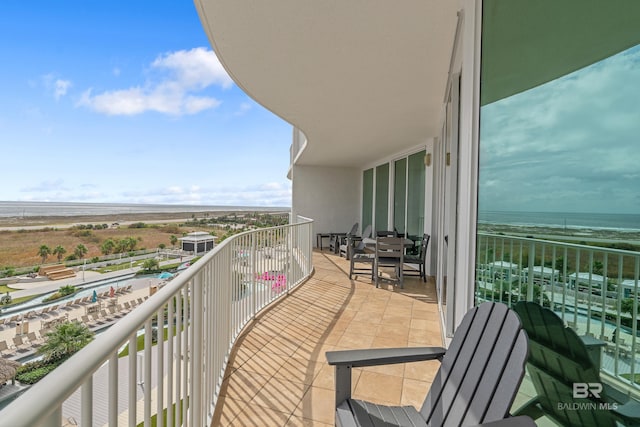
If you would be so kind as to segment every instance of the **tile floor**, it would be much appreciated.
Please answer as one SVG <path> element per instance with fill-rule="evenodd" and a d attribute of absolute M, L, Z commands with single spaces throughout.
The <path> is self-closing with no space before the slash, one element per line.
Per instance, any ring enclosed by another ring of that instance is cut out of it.
<path fill-rule="evenodd" d="M 315 251 L 314 256 L 315 272 L 311 278 L 286 298 L 261 314 L 240 338 L 231 356 L 212 426 L 332 426 L 334 422 L 334 369 L 326 363 L 325 352 L 336 349 L 371 348 L 379 347 L 443 345 L 434 282 L 423 283 L 417 278 L 406 278 L 404 290 L 386 284 L 377 290 L 368 277 L 358 276 L 356 280 L 348 280 L 349 263 L 333 254 Z M 440 364 L 436 361 L 389 366 L 353 369 L 353 396 L 386 404 L 410 404 L 420 406 Z"/>

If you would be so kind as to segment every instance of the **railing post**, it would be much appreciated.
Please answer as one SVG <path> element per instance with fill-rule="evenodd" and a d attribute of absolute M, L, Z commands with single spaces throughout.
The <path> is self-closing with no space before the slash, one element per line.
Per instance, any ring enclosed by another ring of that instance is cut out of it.
<path fill-rule="evenodd" d="M 527 301 L 533 301 L 534 299 L 533 283 L 534 273 L 535 253 L 535 245 L 534 241 L 529 243 L 528 264 L 528 271 L 529 273 L 527 279 Z"/>
<path fill-rule="evenodd" d="M 203 367 L 202 360 L 202 346 L 205 338 L 202 333 L 203 325 L 203 309 L 202 272 L 195 276 L 192 296 L 193 312 L 192 318 L 194 339 L 192 343 L 192 362 L 194 374 L 192 384 L 192 393 L 190 396 L 190 406 L 193 405 L 191 412 L 194 416 L 193 427 L 200 427 L 202 418 L 202 376 L 201 372 Z"/>
<path fill-rule="evenodd" d="M 109 427 L 117 427 L 118 423 L 118 354 L 114 353 L 109 360 L 109 421 Z"/>
<path fill-rule="evenodd" d="M 251 282 L 253 289 L 251 293 L 252 316 L 255 321 L 257 310 L 257 299 L 256 294 L 258 290 L 258 281 L 257 277 L 258 273 L 257 262 L 256 233 L 251 233 L 251 258 L 250 265 L 253 271 L 249 272 L 252 276 Z"/>
<path fill-rule="evenodd" d="M 82 386 L 81 389 L 81 425 L 84 426 L 91 427 L 93 424 L 93 378 L 91 375 Z"/>
<path fill-rule="evenodd" d="M 129 379 L 128 377 L 129 384 L 128 388 L 129 392 L 128 423 L 130 425 L 137 425 L 137 338 L 135 334 L 129 339 L 129 355 L 128 359 L 129 367 Z"/>
<path fill-rule="evenodd" d="M 45 419 L 36 427 L 61 427 L 62 423 L 62 408 L 58 407 Z"/>
<path fill-rule="evenodd" d="M 145 427 L 151 425 L 151 408 L 152 386 L 151 378 L 152 368 L 152 345 L 153 347 L 152 338 L 152 323 L 151 319 L 147 319 L 144 330 L 145 329 L 143 359 L 143 388 L 144 410 L 144 423 Z"/>

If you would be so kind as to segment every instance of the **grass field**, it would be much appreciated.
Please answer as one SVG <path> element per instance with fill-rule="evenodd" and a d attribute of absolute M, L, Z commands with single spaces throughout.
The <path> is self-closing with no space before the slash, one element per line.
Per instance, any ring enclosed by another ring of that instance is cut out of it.
<path fill-rule="evenodd" d="M 167 248 L 171 248 L 170 236 L 180 237 L 184 234 L 194 231 L 212 231 L 212 229 L 205 229 L 189 224 L 182 226 L 178 223 L 163 225 L 156 224 L 145 228 L 129 228 L 125 226 L 98 230 L 56 229 L 24 230 L 0 230 L 0 270 L 9 267 L 21 267 L 36 266 L 42 264 L 42 258 L 37 254 L 41 245 L 46 245 L 52 250 L 59 245 L 66 249 L 66 256 L 70 255 L 79 244 L 83 244 L 88 250 L 85 259 L 103 255 L 99 246 L 107 239 L 119 240 L 125 238 L 132 237 L 138 240 L 136 249 L 156 249 L 160 244 L 164 244 Z M 58 260 L 53 254 L 47 258 L 46 263 L 54 263 Z"/>

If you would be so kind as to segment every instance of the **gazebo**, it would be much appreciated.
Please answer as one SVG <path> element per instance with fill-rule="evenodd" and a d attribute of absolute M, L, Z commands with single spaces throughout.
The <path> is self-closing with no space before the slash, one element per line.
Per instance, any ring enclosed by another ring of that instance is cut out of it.
<path fill-rule="evenodd" d="M 181 241 L 181 247 L 183 251 L 192 252 L 195 254 L 204 253 L 214 248 L 216 237 L 206 232 L 199 231 L 201 232 L 195 232 L 189 233 L 185 236 L 178 239 Z"/>

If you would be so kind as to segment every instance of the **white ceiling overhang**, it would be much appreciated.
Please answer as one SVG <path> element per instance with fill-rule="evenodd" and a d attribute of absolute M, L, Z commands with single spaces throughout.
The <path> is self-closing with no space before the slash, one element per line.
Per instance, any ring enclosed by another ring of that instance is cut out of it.
<path fill-rule="evenodd" d="M 361 165 L 389 155 L 402 149 L 415 146 L 439 133 L 439 124 L 457 19 L 458 0 L 410 0 L 399 2 L 384 0 L 195 0 L 201 19 L 214 50 L 233 79 L 246 93 L 267 108 L 304 132 L 308 141 L 307 147 L 298 160 L 298 164 L 349 166 Z"/>
<path fill-rule="evenodd" d="M 308 143 L 296 164 L 347 166 L 362 166 L 418 145 L 439 134 L 441 115 L 460 2 L 456 0 L 410 0 L 399 2 L 383 0 L 195 0 L 203 26 L 217 55 L 235 82 L 252 98 L 305 133 Z M 534 87 L 591 64 L 640 43 L 640 0 L 617 0 L 610 2 L 599 0 L 484 0 L 484 27 L 482 44 L 481 105 L 487 104 Z"/>
<path fill-rule="evenodd" d="M 481 104 L 484 105 L 524 91 L 580 69 L 634 46 L 640 43 L 640 0 L 615 0 L 611 1 L 591 0 L 483 0 L 482 65 L 481 77 L 482 83 Z"/>

